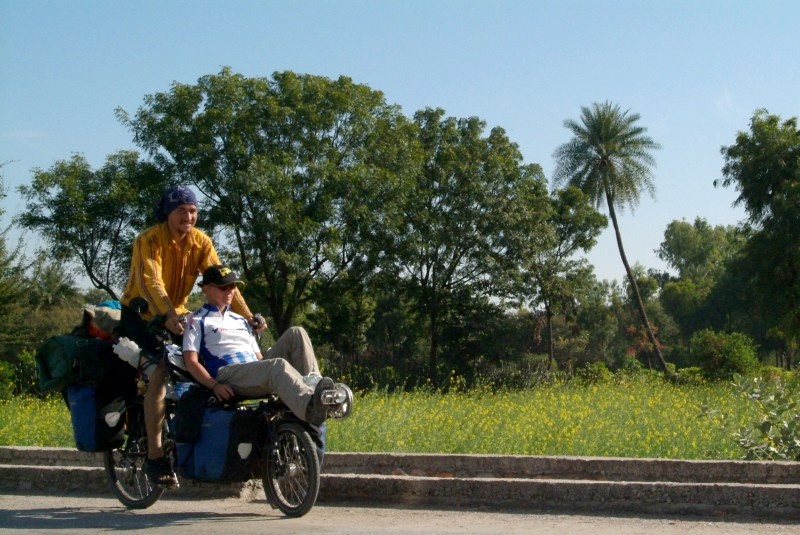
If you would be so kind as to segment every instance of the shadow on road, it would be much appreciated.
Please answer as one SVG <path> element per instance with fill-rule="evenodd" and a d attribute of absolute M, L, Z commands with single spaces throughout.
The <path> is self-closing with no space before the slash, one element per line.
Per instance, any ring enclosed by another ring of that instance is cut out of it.
<path fill-rule="evenodd" d="M 202 521 L 211 521 L 217 523 L 233 522 L 238 523 L 250 522 L 279 521 L 287 518 L 282 516 L 270 516 L 245 513 L 203 512 L 170 512 L 160 513 L 152 510 L 144 511 L 133 511 L 118 507 L 98 508 L 57 507 L 24 510 L 0 511 L 0 526 L 6 529 L 45 530 L 93 528 L 100 528 L 118 530 L 140 530 L 148 528 L 163 528 L 173 526 L 189 525 Z"/>

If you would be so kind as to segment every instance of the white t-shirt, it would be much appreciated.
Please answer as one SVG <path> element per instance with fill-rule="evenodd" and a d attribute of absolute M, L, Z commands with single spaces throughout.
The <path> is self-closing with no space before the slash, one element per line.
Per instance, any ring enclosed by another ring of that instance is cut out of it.
<path fill-rule="evenodd" d="M 194 351 L 198 353 L 203 364 L 212 377 L 216 377 L 219 368 L 232 364 L 239 364 L 258 360 L 256 355 L 260 350 L 250 325 L 244 317 L 231 311 L 228 307 L 222 310 L 213 305 L 206 304 L 191 315 L 183 339 L 183 351 Z"/>

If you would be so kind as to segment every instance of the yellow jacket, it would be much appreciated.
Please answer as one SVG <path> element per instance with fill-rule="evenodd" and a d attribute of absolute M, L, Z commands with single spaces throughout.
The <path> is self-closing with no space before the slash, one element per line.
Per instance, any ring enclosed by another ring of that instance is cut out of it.
<path fill-rule="evenodd" d="M 157 314 L 166 314 L 174 308 L 178 315 L 190 312 L 185 305 L 199 275 L 209 266 L 221 263 L 210 237 L 194 227 L 182 246 L 171 237 L 166 223 L 160 223 L 140 233 L 134 241 L 129 279 L 120 300 L 123 305 L 129 305 L 131 300 L 137 296 L 148 300 L 149 306 L 143 317 L 147 321 Z M 233 297 L 232 310 L 249 319 L 252 314 L 237 288 Z"/>

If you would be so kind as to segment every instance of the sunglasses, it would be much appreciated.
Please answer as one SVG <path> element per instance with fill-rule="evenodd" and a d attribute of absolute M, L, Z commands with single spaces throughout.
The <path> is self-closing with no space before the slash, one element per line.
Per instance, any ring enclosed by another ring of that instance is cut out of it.
<path fill-rule="evenodd" d="M 220 286 L 216 286 L 218 289 L 224 292 L 232 291 L 238 286 L 235 284 L 228 284 L 230 285 Z"/>

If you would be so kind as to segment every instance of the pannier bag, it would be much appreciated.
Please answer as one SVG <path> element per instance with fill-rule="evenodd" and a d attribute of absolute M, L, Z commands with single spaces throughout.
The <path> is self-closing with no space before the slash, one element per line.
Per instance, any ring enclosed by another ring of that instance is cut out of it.
<path fill-rule="evenodd" d="M 49 338 L 38 348 L 35 356 L 39 390 L 44 393 L 62 390 L 73 383 L 95 386 L 108 381 L 120 382 L 135 376 L 135 370 L 126 370 L 124 365 L 113 352 L 112 343 L 97 338 L 68 335 L 60 335 Z"/>
<path fill-rule="evenodd" d="M 81 451 L 94 452 L 102 451 L 122 445 L 124 441 L 125 398 L 119 393 L 115 393 L 103 388 L 75 384 L 67 387 L 67 399 L 69 406 L 74 439 L 77 449 Z"/>
<path fill-rule="evenodd" d="M 108 300 L 96 305 L 86 305 L 83 310 L 82 320 L 80 324 L 74 328 L 71 334 L 87 337 L 94 337 L 109 341 L 113 341 L 119 330 L 121 318 L 121 305 L 119 301 L 113 300 Z"/>
<path fill-rule="evenodd" d="M 177 442 L 179 474 L 185 478 L 209 481 L 247 481 L 252 477 L 253 461 L 259 458 L 258 451 L 260 445 L 263 417 L 256 411 L 243 409 L 208 407 L 203 410 L 202 422 L 198 440 L 193 443 Z"/>
<path fill-rule="evenodd" d="M 195 443 L 199 438 L 203 420 L 203 414 L 207 405 L 210 405 L 209 400 L 213 403 L 216 399 L 209 391 L 198 385 L 192 385 L 187 390 L 177 401 L 175 415 L 175 439 L 177 443 Z"/>

